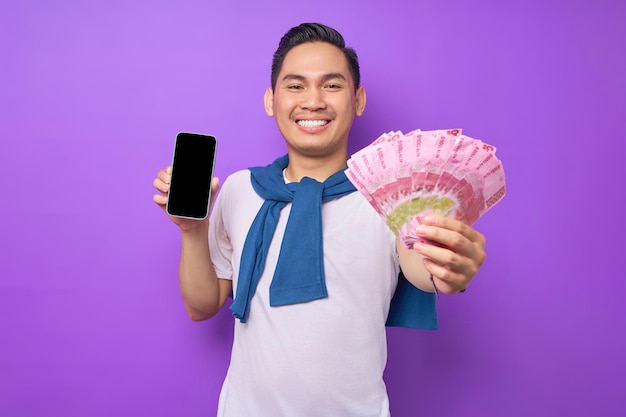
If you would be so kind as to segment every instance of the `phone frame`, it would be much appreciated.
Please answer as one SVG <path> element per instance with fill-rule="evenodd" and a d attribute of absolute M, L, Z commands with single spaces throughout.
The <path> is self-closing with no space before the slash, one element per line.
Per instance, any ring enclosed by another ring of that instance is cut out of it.
<path fill-rule="evenodd" d="M 212 138 L 213 144 L 213 155 L 211 160 L 210 169 L 211 170 L 209 179 L 208 190 L 208 195 L 206 211 L 204 217 L 198 217 L 188 216 L 183 214 L 170 212 L 170 195 L 169 191 L 166 206 L 166 212 L 169 216 L 183 219 L 187 219 L 201 221 L 206 219 L 209 216 L 212 193 L 212 189 L 211 185 L 214 174 L 217 149 L 217 139 L 215 135 L 202 133 L 183 131 L 181 131 L 176 134 L 176 138 L 174 142 L 174 149 L 172 153 L 172 170 L 170 182 L 170 188 L 175 182 L 175 168 L 174 163 L 177 155 L 176 150 L 182 135 L 198 136 L 208 138 Z"/>

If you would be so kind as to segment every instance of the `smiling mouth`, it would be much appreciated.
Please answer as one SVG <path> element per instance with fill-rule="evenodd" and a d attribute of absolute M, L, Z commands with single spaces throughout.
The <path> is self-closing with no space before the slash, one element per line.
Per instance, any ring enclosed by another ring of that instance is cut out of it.
<path fill-rule="evenodd" d="M 297 120 L 296 122 L 299 126 L 307 128 L 319 127 L 327 125 L 331 121 L 327 120 Z"/>

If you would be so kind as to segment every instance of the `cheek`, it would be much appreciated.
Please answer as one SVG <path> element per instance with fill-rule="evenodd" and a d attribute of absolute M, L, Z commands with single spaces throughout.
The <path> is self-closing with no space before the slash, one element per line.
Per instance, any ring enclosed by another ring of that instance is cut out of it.
<path fill-rule="evenodd" d="M 341 99 L 343 100 L 338 100 L 333 103 L 333 106 L 336 112 L 340 112 L 347 115 L 354 116 L 356 112 L 356 102 L 353 100 L 347 99 Z"/>
<path fill-rule="evenodd" d="M 293 108 L 292 103 L 283 100 L 278 103 L 274 102 L 273 110 L 276 116 L 285 118 L 289 118 L 292 111 L 290 110 Z"/>

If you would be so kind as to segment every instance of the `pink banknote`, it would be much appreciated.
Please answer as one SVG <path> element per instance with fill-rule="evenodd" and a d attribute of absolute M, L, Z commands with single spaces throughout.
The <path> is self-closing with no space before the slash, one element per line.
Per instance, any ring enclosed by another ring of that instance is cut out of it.
<path fill-rule="evenodd" d="M 405 134 L 398 131 L 391 131 L 380 136 L 371 144 L 352 155 L 348 162 L 347 176 L 357 189 L 384 219 L 393 232 L 409 247 L 420 238 L 413 232 L 424 214 L 432 212 L 458 219 L 470 225 L 505 196 L 505 177 L 502 164 L 495 155 L 495 147 L 462 134 L 460 129 L 422 131 L 418 129 Z"/>

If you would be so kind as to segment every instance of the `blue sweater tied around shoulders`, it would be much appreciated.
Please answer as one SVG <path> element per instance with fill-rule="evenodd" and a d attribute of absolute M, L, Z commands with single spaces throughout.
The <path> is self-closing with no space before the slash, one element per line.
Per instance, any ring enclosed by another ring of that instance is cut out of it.
<path fill-rule="evenodd" d="M 237 319 L 244 323 L 248 320 L 250 302 L 263 271 L 268 250 L 276 229 L 281 209 L 288 204 L 292 203 L 275 271 L 270 287 L 270 306 L 278 306 L 305 302 L 327 297 L 324 272 L 321 208 L 323 202 L 339 198 L 357 191 L 342 170 L 334 174 L 322 183 L 306 176 L 298 183 L 285 183 L 283 173 L 288 164 L 288 156 L 284 155 L 266 167 L 250 167 L 252 185 L 256 193 L 265 200 L 251 225 L 244 244 L 235 298 L 230 308 Z M 437 328 L 437 320 L 434 294 L 421 291 L 408 282 L 401 271 L 397 287 L 392 300 L 386 326 L 392 326 L 432 330 Z"/>

